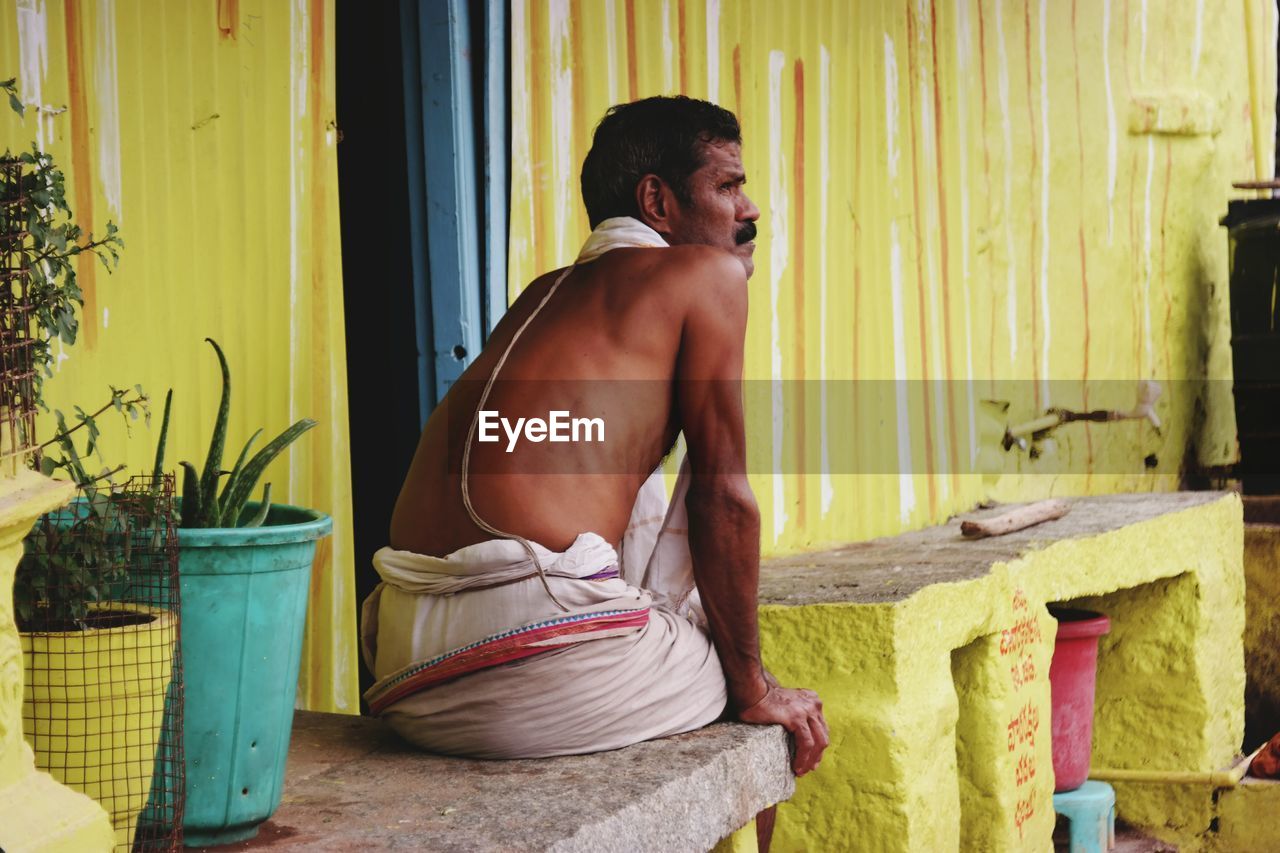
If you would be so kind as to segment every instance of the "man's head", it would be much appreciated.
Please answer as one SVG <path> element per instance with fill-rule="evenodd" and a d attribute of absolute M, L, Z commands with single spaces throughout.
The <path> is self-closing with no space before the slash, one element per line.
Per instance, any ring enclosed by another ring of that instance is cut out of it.
<path fill-rule="evenodd" d="M 749 277 L 753 270 L 752 255 L 759 211 L 743 191 L 745 176 L 741 160 L 741 132 L 734 114 L 708 102 L 679 96 L 652 98 L 611 107 L 595 130 L 592 147 L 584 161 L 581 178 L 582 194 L 592 228 L 610 217 L 631 216 L 651 226 L 671 244 L 701 244 L 722 247 L 740 258 Z"/>

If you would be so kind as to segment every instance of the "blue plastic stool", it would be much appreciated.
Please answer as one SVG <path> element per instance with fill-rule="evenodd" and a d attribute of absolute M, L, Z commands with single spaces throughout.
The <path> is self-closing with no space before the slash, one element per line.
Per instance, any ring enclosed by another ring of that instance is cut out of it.
<path fill-rule="evenodd" d="M 1115 796 L 1113 788 L 1107 783 L 1096 781 L 1087 781 L 1079 789 L 1053 794 L 1053 805 L 1055 812 L 1069 819 L 1070 833 L 1070 853 L 1104 853 L 1115 845 Z"/>

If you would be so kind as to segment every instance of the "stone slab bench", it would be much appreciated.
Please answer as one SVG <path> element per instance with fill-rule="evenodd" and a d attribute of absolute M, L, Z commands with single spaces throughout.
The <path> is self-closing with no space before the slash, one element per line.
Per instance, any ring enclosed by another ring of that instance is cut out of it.
<path fill-rule="evenodd" d="M 1009 507 L 972 512 L 939 526 L 888 538 L 769 560 L 761 569 L 761 629 L 765 663 L 783 682 L 815 688 L 822 696 L 833 742 L 819 770 L 799 783 L 796 795 L 779 809 L 774 850 L 827 849 L 856 828 L 858 850 L 1050 850 L 1053 830 L 1049 671 L 1057 625 L 1045 605 L 1063 603 L 1108 614 L 1114 627 L 1100 644 L 1093 768 L 1211 771 L 1230 766 L 1243 736 L 1243 527 L 1239 497 L 1223 493 L 1193 492 L 1075 498 L 1068 516 L 1002 537 L 965 541 L 959 521 L 1006 511 Z M 1120 816 L 1151 834 L 1195 849 L 1222 826 L 1225 814 L 1210 785 L 1192 791 L 1169 784 L 1116 784 Z"/>
<path fill-rule="evenodd" d="M 556 851 L 705 851 L 748 823 L 760 811 L 791 796 L 794 787 L 783 729 L 721 723 L 700 730 L 607 753 L 540 760 L 482 761 L 430 756 L 408 746 L 376 719 L 298 711 L 295 717 L 282 806 L 254 840 L 217 850 L 299 849 L 305 850 Z"/>

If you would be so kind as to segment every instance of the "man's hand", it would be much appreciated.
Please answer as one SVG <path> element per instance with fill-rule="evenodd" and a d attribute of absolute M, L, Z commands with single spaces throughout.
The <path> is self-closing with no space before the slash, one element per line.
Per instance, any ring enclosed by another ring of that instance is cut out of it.
<path fill-rule="evenodd" d="M 738 717 L 743 722 L 762 725 L 780 724 L 794 737 L 795 749 L 792 767 L 796 776 L 802 776 L 816 768 L 829 742 L 829 730 L 822 712 L 822 702 L 813 690 L 780 687 L 770 675 L 767 679 L 770 684 L 765 696 L 753 705 L 739 712 Z"/>

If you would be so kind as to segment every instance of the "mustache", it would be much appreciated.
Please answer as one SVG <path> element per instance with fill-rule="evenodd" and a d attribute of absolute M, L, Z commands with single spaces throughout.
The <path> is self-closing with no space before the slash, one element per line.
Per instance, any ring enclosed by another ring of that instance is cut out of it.
<path fill-rule="evenodd" d="M 757 228 L 754 222 L 747 222 L 735 236 L 736 243 L 740 245 L 753 240 L 757 234 Z"/>

